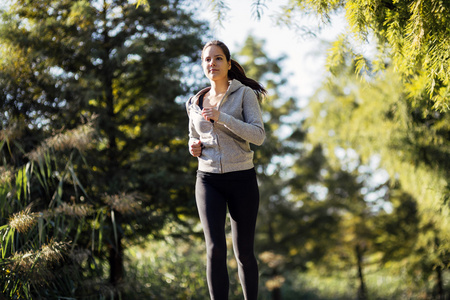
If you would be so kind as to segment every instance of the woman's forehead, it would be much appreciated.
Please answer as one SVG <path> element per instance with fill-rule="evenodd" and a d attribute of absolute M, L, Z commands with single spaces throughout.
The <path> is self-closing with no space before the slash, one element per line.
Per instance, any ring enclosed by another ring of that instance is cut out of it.
<path fill-rule="evenodd" d="M 223 51 L 220 47 L 215 45 L 211 45 L 204 49 L 203 53 L 203 57 L 214 56 L 225 56 L 224 52 Z"/>

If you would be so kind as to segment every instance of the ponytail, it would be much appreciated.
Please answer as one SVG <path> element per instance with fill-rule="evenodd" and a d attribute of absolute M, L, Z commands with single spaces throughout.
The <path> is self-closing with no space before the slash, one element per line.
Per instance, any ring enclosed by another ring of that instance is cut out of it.
<path fill-rule="evenodd" d="M 256 94 L 259 101 L 260 102 L 261 102 L 263 98 L 267 93 L 267 91 L 261 84 L 254 80 L 246 76 L 245 72 L 241 65 L 236 61 L 232 59 L 231 60 L 231 68 L 228 72 L 228 78 L 231 79 L 235 79 L 239 81 L 243 84 L 251 88 Z"/>
<path fill-rule="evenodd" d="M 220 47 L 223 51 L 225 55 L 227 61 L 231 62 L 231 68 L 228 72 L 228 79 L 235 79 L 239 81 L 243 84 L 251 88 L 256 94 L 258 101 L 261 102 L 263 98 L 267 93 L 267 91 L 261 84 L 256 81 L 252 79 L 247 77 L 244 70 L 240 64 L 236 61 L 231 58 L 230 52 L 227 46 L 221 41 L 215 40 L 216 41 L 211 41 L 207 43 L 204 47 L 202 53 L 203 57 L 203 51 L 208 47 L 214 45 Z"/>

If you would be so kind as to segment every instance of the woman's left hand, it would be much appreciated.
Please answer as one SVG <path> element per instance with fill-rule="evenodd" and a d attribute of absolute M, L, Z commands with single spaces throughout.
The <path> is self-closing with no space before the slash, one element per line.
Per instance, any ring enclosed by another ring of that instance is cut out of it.
<path fill-rule="evenodd" d="M 204 107 L 202 111 L 202 115 L 205 119 L 205 120 L 209 121 L 213 120 L 214 121 L 218 121 L 220 114 L 220 113 L 216 108 L 210 107 Z"/>

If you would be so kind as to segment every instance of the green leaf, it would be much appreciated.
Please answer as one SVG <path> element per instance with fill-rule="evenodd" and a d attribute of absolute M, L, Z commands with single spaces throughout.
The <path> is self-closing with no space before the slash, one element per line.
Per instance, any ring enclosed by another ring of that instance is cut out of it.
<path fill-rule="evenodd" d="M 6 231 L 3 237 L 2 242 L 2 259 L 3 259 L 8 255 L 9 255 L 14 252 L 14 235 L 15 231 L 14 229 L 9 227 Z M 11 252 L 8 253 L 8 246 L 11 245 Z M 3 245 L 4 243 L 4 247 Z"/>

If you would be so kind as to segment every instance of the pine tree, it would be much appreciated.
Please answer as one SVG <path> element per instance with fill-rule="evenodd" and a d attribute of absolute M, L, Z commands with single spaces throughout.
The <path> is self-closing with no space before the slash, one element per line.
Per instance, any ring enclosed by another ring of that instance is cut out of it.
<path fill-rule="evenodd" d="M 422 1 L 418 0 L 396 1 L 367 0 L 359 1 L 354 0 L 306 1 L 295 0 L 282 7 L 283 11 L 280 15 L 280 21 L 295 29 L 295 24 L 307 14 L 315 15 L 321 20 L 323 25 L 329 25 L 333 14 L 344 14 L 348 24 L 348 31 L 343 34 L 344 38 L 355 41 L 352 60 L 358 65 L 358 70 L 367 69 L 385 70 L 386 63 L 392 64 L 401 76 L 409 92 L 409 101 L 425 115 L 430 114 L 434 111 L 446 112 L 450 109 L 449 98 L 450 85 L 449 50 L 448 28 L 450 28 L 450 2 L 439 0 Z M 370 40 L 375 40 L 377 47 L 377 59 L 371 66 L 368 62 L 374 58 L 357 50 L 361 44 L 365 44 Z M 337 43 L 330 53 L 338 58 L 342 50 Z M 227 0 L 219 1 L 213 0 L 212 4 L 226 6 Z M 261 7 L 261 1 L 253 1 L 252 6 Z"/>
<path fill-rule="evenodd" d="M 34 1 L 16 0 L 1 12 L 0 41 L 1 48 L 0 75 L 2 110 L 1 127 L 5 128 L 22 120 L 31 133 L 23 138 L 32 147 L 56 130 L 73 128 L 94 115 L 97 140 L 96 147 L 88 152 L 83 163 L 75 167 L 79 180 L 86 184 L 87 202 L 97 207 L 107 204 L 110 223 L 102 229 L 106 247 L 99 249 L 98 256 L 109 258 L 111 284 L 116 285 L 123 279 L 123 238 L 134 239 L 151 234 L 159 237 L 166 222 L 183 223 L 183 215 L 193 214 L 195 210 L 192 200 L 190 166 L 187 162 L 185 109 L 177 98 L 188 91 L 181 67 L 197 60 L 205 25 L 193 19 L 194 9 L 190 10 L 185 1 L 153 0 L 150 6 L 139 6 L 126 0 L 110 0 L 98 1 L 46 0 Z M 82 246 L 88 247 L 90 243 L 89 235 L 82 235 L 78 242 Z"/>
<path fill-rule="evenodd" d="M 370 84 L 360 81 L 354 74 L 354 65 L 345 67 L 343 64 L 335 77 L 330 77 L 326 84 L 318 90 L 311 107 L 313 112 L 312 118 L 307 122 L 314 132 L 309 137 L 314 142 L 323 144 L 331 154 L 337 147 L 353 149 L 360 154 L 363 162 L 367 162 L 373 155 L 380 155 L 381 166 L 389 172 L 391 178 L 397 180 L 402 188 L 417 202 L 417 222 L 418 234 L 413 253 L 405 257 L 409 262 L 409 267 L 422 274 L 426 278 L 432 268 L 447 268 L 449 259 L 448 246 L 449 228 L 448 187 L 450 152 L 448 140 L 448 118 L 447 113 L 435 113 L 432 118 L 423 119 L 420 112 L 415 112 L 404 94 L 403 84 L 394 71 L 388 70 L 383 77 L 372 80 Z"/>

